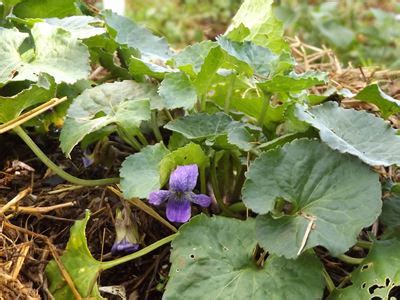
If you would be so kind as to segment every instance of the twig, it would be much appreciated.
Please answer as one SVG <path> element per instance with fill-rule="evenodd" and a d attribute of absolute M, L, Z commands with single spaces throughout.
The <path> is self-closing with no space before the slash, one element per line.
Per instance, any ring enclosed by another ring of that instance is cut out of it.
<path fill-rule="evenodd" d="M 0 126 L 0 134 L 1 134 L 10 130 L 24 123 L 42 113 L 50 109 L 67 100 L 67 97 L 64 97 L 60 99 L 58 98 L 54 98 L 39 106 L 23 114 L 16 118 L 5 123 L 1 125 Z"/>
<path fill-rule="evenodd" d="M 306 229 L 305 233 L 302 240 L 301 245 L 297 253 L 297 257 L 301 253 L 305 246 L 308 238 L 310 234 L 315 221 L 316 221 L 316 218 L 312 216 L 309 216 L 303 215 L 309 222 Z"/>
<path fill-rule="evenodd" d="M 30 214 L 44 214 L 54 210 L 62 208 L 71 207 L 75 205 L 75 203 L 73 202 L 66 202 L 68 203 L 63 203 L 55 205 L 44 207 L 27 207 L 17 206 L 13 206 L 10 208 L 16 211 L 14 212 L 18 212 Z"/>
<path fill-rule="evenodd" d="M 4 214 L 4 213 L 14 205 L 24 198 L 25 197 L 31 193 L 31 189 L 30 187 L 20 192 L 10 201 L 2 207 L 0 209 L 0 215 Z"/>

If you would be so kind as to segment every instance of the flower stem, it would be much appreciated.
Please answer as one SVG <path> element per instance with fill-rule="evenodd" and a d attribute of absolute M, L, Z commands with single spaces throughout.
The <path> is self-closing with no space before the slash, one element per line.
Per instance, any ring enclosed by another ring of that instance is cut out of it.
<path fill-rule="evenodd" d="M 364 258 L 356 258 L 348 256 L 349 255 L 342 254 L 337 257 L 338 259 L 348 264 L 357 265 L 361 264 L 363 262 Z"/>
<path fill-rule="evenodd" d="M 120 178 L 107 178 L 103 179 L 93 180 L 82 179 L 74 176 L 66 172 L 50 160 L 41 150 L 23 129 L 19 126 L 12 129 L 27 145 L 42 162 L 56 174 L 67 181 L 71 183 L 83 186 L 91 186 L 108 185 L 120 182 Z"/>
<path fill-rule="evenodd" d="M 327 288 L 330 294 L 331 293 L 332 293 L 335 288 L 334 282 L 332 280 L 330 276 L 324 267 L 322 273 L 323 273 L 323 277 L 324 277 Z"/>
<path fill-rule="evenodd" d="M 227 94 L 225 100 L 224 107 L 224 111 L 227 115 L 229 113 L 231 101 L 232 93 L 233 91 L 236 78 L 236 74 L 234 74 L 231 78 L 229 87 L 228 88 Z"/>
<path fill-rule="evenodd" d="M 149 145 L 148 144 L 148 142 L 144 135 L 143 136 L 142 132 L 138 131 L 137 135 L 141 143 L 145 146 Z"/>
<path fill-rule="evenodd" d="M 200 99 L 201 101 L 201 111 L 204 112 L 206 111 L 206 96 L 204 95 L 202 95 Z"/>
<path fill-rule="evenodd" d="M 111 261 L 102 262 L 101 265 L 103 270 L 106 270 L 114 267 L 129 261 L 133 260 L 142 256 L 168 243 L 175 239 L 179 234 L 180 233 L 175 233 L 160 240 L 146 247 L 141 250 L 136 252 Z"/>
<path fill-rule="evenodd" d="M 263 100 L 261 112 L 258 120 L 258 124 L 261 128 L 263 126 L 267 110 L 268 106 L 270 102 L 269 97 L 269 95 L 264 95 Z"/>
<path fill-rule="evenodd" d="M 356 246 L 361 247 L 359 248 L 367 249 L 367 250 L 372 248 L 373 243 L 368 241 L 360 240 L 358 242 L 357 240 Z"/>
<path fill-rule="evenodd" d="M 118 128 L 117 131 L 118 135 L 122 138 L 124 142 L 131 146 L 131 147 L 137 151 L 140 151 L 142 147 L 139 142 L 134 138 L 136 137 L 129 137 L 129 136 L 122 128 Z"/>
<path fill-rule="evenodd" d="M 206 184 L 207 186 L 206 177 L 206 172 L 205 170 L 207 169 L 203 166 L 201 166 L 200 169 L 200 188 L 201 194 L 206 194 Z"/>
<path fill-rule="evenodd" d="M 157 119 L 156 111 L 154 109 L 151 113 L 151 126 L 154 134 L 158 142 L 162 141 L 163 140 L 158 126 Z"/>
<path fill-rule="evenodd" d="M 216 161 L 215 157 L 213 161 L 211 164 L 211 174 L 210 172 L 211 182 L 212 186 L 214 195 L 219 207 L 224 214 L 228 216 L 234 216 L 234 215 L 225 204 L 222 199 L 218 183 L 216 167 Z"/>
<path fill-rule="evenodd" d="M 244 204 L 243 202 L 237 202 L 229 206 L 229 208 L 232 212 L 239 213 L 244 212 L 248 209 L 247 208 Z"/>

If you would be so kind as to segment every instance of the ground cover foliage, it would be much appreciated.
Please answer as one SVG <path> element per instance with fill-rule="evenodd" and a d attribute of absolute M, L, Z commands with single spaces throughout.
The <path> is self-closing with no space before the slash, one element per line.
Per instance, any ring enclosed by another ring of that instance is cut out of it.
<path fill-rule="evenodd" d="M 99 282 L 102 273 L 142 259 L 149 253 L 171 242 L 169 273 L 157 279 L 163 299 L 394 299 L 399 296 L 400 276 L 398 264 L 400 188 L 396 181 L 396 167 L 400 162 L 396 117 L 400 110 L 400 101 L 386 94 L 377 82 L 370 82 L 358 89 L 342 86 L 320 69 L 302 71 L 296 64 L 297 50 L 283 36 L 283 24 L 273 15 L 272 0 L 247 0 L 243 2 L 225 32 L 214 40 L 206 40 L 177 51 L 171 49 L 166 41 L 127 18 L 108 11 L 100 11 L 73 0 L 40 2 L 24 1 L 3 1 L 0 34 L 0 131 L 15 133 L 58 178 L 76 184 L 72 188 L 103 187 L 122 200 L 114 212 L 116 237 L 110 256 L 95 257 L 89 249 L 86 228 L 93 212 L 87 211 L 71 228 L 65 251 L 58 253 L 50 239 L 38 234 L 33 236 L 44 241 L 54 258 L 45 266 L 46 292 L 56 299 L 91 298 L 100 299 L 116 291 L 103 288 Z M 105 176 L 105 171 L 95 179 L 83 179 L 72 175 L 52 162 L 28 135 L 46 132 L 58 125 L 60 148 L 65 157 L 83 159 L 84 166 L 101 165 L 110 171 L 118 167 L 116 177 Z M 32 192 L 29 187 L 2 207 L 3 227 L 18 230 L 9 220 L 17 216 L 16 203 Z M 141 235 L 144 221 L 132 217 L 131 208 L 141 211 L 147 221 L 162 227 L 145 232 L 152 237 L 151 242 Z M 115 166 L 116 158 L 109 155 L 112 147 L 124 150 L 122 165 Z M 6 279 L 10 282 L 18 278 L 14 275 Z M 13 208 L 16 214 L 5 214 Z M 25 228 L 24 234 L 35 234 Z M 329 89 L 330 79 L 336 84 Z"/>

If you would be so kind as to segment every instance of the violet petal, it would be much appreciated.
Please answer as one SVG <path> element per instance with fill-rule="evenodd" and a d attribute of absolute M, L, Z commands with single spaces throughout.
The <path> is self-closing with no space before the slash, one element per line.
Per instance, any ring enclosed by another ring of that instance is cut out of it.
<path fill-rule="evenodd" d="M 197 181 L 198 173 L 198 169 L 197 165 L 193 164 L 191 165 L 179 166 L 171 173 L 169 181 L 169 186 L 171 190 L 181 192 L 188 192 L 193 190 L 196 185 Z"/>
<path fill-rule="evenodd" d="M 190 198 L 191 196 L 191 202 L 192 202 L 199 205 L 203 207 L 208 207 L 211 203 L 211 197 L 208 196 L 204 194 L 197 194 L 191 193 Z"/>
<path fill-rule="evenodd" d="M 159 205 L 166 201 L 169 197 L 171 193 L 170 191 L 164 190 L 161 190 L 157 191 L 150 193 L 149 198 L 149 203 L 155 205 Z"/>
<path fill-rule="evenodd" d="M 112 255 L 115 256 L 122 254 L 124 254 L 124 255 L 132 253 L 138 250 L 139 248 L 139 244 L 134 244 L 124 239 L 119 242 L 115 242 L 112 247 L 111 250 Z"/>
<path fill-rule="evenodd" d="M 190 201 L 186 200 L 186 199 L 171 197 L 168 202 L 167 204 L 166 215 L 169 221 L 182 223 L 186 222 L 190 219 L 191 215 L 191 208 Z"/>

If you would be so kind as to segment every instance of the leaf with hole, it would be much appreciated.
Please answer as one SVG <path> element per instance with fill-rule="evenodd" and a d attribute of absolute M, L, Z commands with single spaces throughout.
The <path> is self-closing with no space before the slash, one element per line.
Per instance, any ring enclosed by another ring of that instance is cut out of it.
<path fill-rule="evenodd" d="M 258 214 L 256 228 L 257 238 L 261 246 L 270 252 L 290 258 L 295 258 L 299 252 L 319 245 L 325 247 L 335 256 L 343 253 L 356 243 L 356 239 L 361 230 L 375 222 L 381 211 L 381 190 L 378 175 L 370 170 L 368 166 L 349 155 L 343 155 L 316 140 L 300 139 L 273 150 L 264 153 L 252 163 L 249 170 L 246 174 L 246 180 L 242 191 L 243 201 L 247 207 Z"/>
<path fill-rule="evenodd" d="M 397 298 L 400 285 L 400 272 L 399 268 L 400 262 L 399 250 L 400 246 L 400 237 L 395 237 L 387 240 L 375 241 L 367 256 L 359 267 L 350 274 L 351 281 L 351 285 L 345 288 L 335 290 L 328 299 L 332 300 L 339 299 L 347 300 L 360 299 L 360 300 L 371 299 L 393 300 Z"/>
<path fill-rule="evenodd" d="M 257 266 L 254 256 L 254 250 L 257 244 L 254 232 L 254 220 L 250 219 L 243 221 L 235 219 L 217 216 L 211 218 L 204 215 L 200 215 L 193 218 L 186 224 L 181 227 L 179 236 L 173 241 L 172 246 L 170 276 L 163 299 L 204 299 L 205 295 L 209 299 L 318 299 L 322 297 L 324 286 L 321 264 L 316 256 L 310 253 L 305 253 L 296 260 L 288 260 L 271 255 L 266 260 L 263 267 Z"/>

